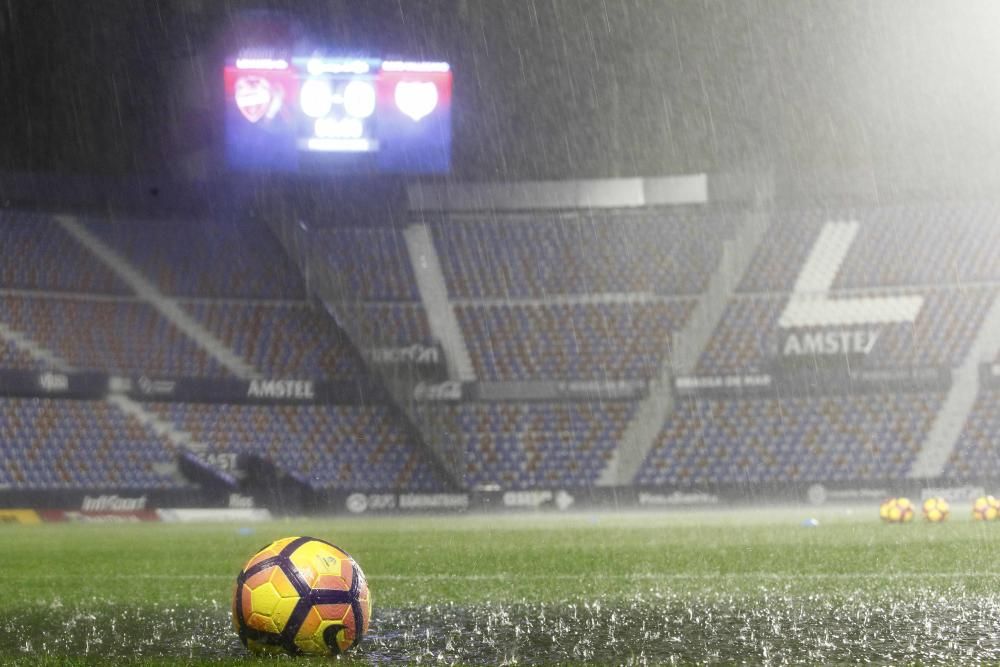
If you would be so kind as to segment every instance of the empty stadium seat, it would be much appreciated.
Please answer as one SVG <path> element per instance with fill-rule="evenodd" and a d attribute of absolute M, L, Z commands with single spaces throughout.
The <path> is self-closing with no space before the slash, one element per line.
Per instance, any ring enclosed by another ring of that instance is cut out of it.
<path fill-rule="evenodd" d="M 410 490 L 415 491 L 430 491 L 442 489 L 442 483 L 426 452 L 410 442 L 399 424 L 384 407 L 315 405 L 303 406 L 279 406 L 192 404 L 150 404 L 151 409 L 218 453 L 254 453 L 271 460 L 282 469 L 299 477 L 315 488 L 360 491 Z"/>
<path fill-rule="evenodd" d="M 649 485 L 695 486 L 790 481 L 819 482 L 900 479 L 906 475 L 944 398 L 940 393 L 901 393 L 816 397 L 721 399 L 688 399 L 680 401 L 636 477 L 636 484 Z"/>
<path fill-rule="evenodd" d="M 302 299 L 305 295 L 305 287 L 297 268 L 284 252 L 278 240 L 264 224 L 247 220 L 230 221 L 214 220 L 160 220 L 146 221 L 128 220 L 117 222 L 91 220 L 86 223 L 89 229 L 127 259 L 163 292 L 173 296 L 279 299 Z"/>
<path fill-rule="evenodd" d="M 0 288 L 15 289 L 78 292 L 108 294 L 126 294 L 130 290 L 116 276 L 95 257 L 90 254 L 48 215 L 15 211 L 1 211 L 0 216 Z"/>
<path fill-rule="evenodd" d="M 372 227 L 368 228 L 335 228 L 321 230 L 315 233 L 315 241 L 322 250 L 332 273 L 347 294 L 365 301 L 418 301 L 420 298 L 405 242 L 400 230 Z"/>
<path fill-rule="evenodd" d="M 1000 434 L 1000 390 L 992 389 L 981 389 L 972 411 L 965 424 L 961 435 L 945 467 L 944 476 L 961 480 L 978 481 L 1000 478 L 1000 449 L 997 445 Z"/>
<path fill-rule="evenodd" d="M 782 211 L 778 213 L 760 249 L 743 278 L 740 289 L 746 292 L 791 292 L 822 227 L 828 222 L 850 220 L 859 222 L 858 232 L 838 271 L 832 287 L 836 289 L 875 287 L 958 286 L 981 281 L 994 281 L 1000 278 L 1000 266 L 995 260 L 1000 248 L 1000 206 L 992 203 L 969 203 L 950 202 L 876 207 L 835 207 Z"/>
<path fill-rule="evenodd" d="M 198 302 L 185 305 L 187 310 L 204 324 L 206 328 L 265 375 L 273 377 L 308 379 L 346 379 L 356 377 L 359 372 L 358 364 L 349 344 L 330 317 L 320 313 L 306 304 L 251 304 L 224 302 Z"/>
<path fill-rule="evenodd" d="M 417 344 L 429 345 L 434 342 L 425 310 L 419 303 L 360 302 L 351 304 L 341 304 L 344 316 L 350 319 L 350 325 L 356 330 L 358 339 L 368 346 L 405 346 Z"/>
<path fill-rule="evenodd" d="M 431 226 L 450 295 L 463 298 L 526 298 L 562 294 L 631 293 L 639 292 L 675 295 L 694 294 L 702 290 L 721 253 L 722 241 L 730 234 L 734 219 L 721 213 L 709 214 L 702 212 L 681 213 L 662 209 L 595 211 L 561 214 L 556 213 L 455 215 Z"/>
<path fill-rule="evenodd" d="M 150 374 L 184 376 L 225 376 L 228 372 L 193 341 L 160 315 L 154 307 L 146 303 L 133 300 L 95 300 L 87 298 L 0 296 L 0 321 L 20 332 L 78 369 L 101 370 L 126 374 Z"/>
<path fill-rule="evenodd" d="M 456 311 L 478 377 L 484 380 L 649 378 L 659 373 L 660 366 L 669 349 L 672 332 L 681 326 L 694 304 L 689 301 L 661 302 L 458 306 Z"/>
<path fill-rule="evenodd" d="M 7 341 L 0 341 L 0 368 L 22 370 L 33 370 L 42 368 L 42 363 L 32 358 L 30 354 Z"/>
<path fill-rule="evenodd" d="M 171 468 L 175 461 L 175 453 L 170 443 L 106 402 L 17 398 L 2 398 L 0 402 L 0 488 L 33 489 L 63 489 L 72 488 L 95 489 L 149 489 L 181 487 L 183 482 L 162 470 Z"/>
<path fill-rule="evenodd" d="M 871 323 L 860 317 L 853 325 L 873 327 L 880 332 L 877 341 L 865 362 L 870 367 L 929 366 L 941 365 L 954 367 L 962 362 L 996 294 L 993 288 L 949 288 L 922 290 L 894 290 L 882 296 L 919 294 L 923 302 L 914 323 Z M 740 296 L 730 301 L 722 319 L 714 331 L 698 363 L 698 371 L 706 374 L 765 370 L 778 353 L 778 343 L 781 332 L 779 319 L 788 301 L 787 297 Z M 834 293 L 829 296 L 831 300 L 854 300 L 853 293 Z"/>
<path fill-rule="evenodd" d="M 503 489 L 519 489 L 592 486 L 607 465 L 635 408 L 632 402 L 578 402 L 574 403 L 499 403 L 471 404 L 448 407 L 449 417 L 456 424 L 466 459 L 465 481 L 471 487 L 499 487 Z"/>

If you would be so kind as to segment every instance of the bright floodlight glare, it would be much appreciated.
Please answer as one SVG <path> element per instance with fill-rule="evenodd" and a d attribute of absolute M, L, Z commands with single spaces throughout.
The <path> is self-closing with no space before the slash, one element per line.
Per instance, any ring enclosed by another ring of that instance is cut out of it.
<path fill-rule="evenodd" d="M 321 118 L 330 112 L 333 102 L 333 92 L 328 82 L 324 79 L 310 79 L 303 84 L 300 91 L 300 106 L 304 114 L 313 118 Z"/>
<path fill-rule="evenodd" d="M 370 116 L 374 113 L 376 105 L 376 93 L 373 85 L 366 81 L 359 81 L 355 80 L 348 83 L 345 88 L 343 94 L 345 110 L 347 114 L 356 118 L 366 118 Z"/>

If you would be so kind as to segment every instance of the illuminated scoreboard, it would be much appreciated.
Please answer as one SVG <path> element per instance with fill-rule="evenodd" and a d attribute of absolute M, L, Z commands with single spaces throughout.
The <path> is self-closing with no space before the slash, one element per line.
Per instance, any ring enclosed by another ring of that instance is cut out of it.
<path fill-rule="evenodd" d="M 303 173 L 443 173 L 450 167 L 452 73 L 448 63 L 317 56 L 285 57 L 242 55 L 227 62 L 224 75 L 226 97 L 225 142 L 227 161 L 232 168 L 243 170 Z"/>

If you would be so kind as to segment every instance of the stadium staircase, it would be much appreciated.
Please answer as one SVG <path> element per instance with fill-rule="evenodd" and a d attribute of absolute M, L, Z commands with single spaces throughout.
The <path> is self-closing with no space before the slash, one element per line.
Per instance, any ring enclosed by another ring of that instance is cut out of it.
<path fill-rule="evenodd" d="M 73 216 L 61 215 L 55 217 L 61 227 L 107 266 L 140 297 L 158 310 L 161 315 L 194 341 L 222 365 L 239 378 L 249 379 L 262 376 L 249 362 L 238 355 L 180 307 L 176 301 L 166 297 L 130 263 L 82 225 Z"/>
<path fill-rule="evenodd" d="M 649 394 L 638 405 L 633 416 L 622 435 L 619 443 L 597 481 L 598 486 L 630 485 L 653 445 L 655 439 L 674 408 L 672 384 L 673 373 L 668 362 L 664 362 L 658 378 L 650 382 Z"/>
<path fill-rule="evenodd" d="M 197 453 L 205 451 L 207 447 L 203 444 L 194 440 L 191 435 L 175 428 L 171 423 L 162 421 L 154 414 L 148 411 L 139 404 L 121 395 L 111 395 L 106 400 L 124 413 L 151 429 L 160 436 L 165 437 L 180 450 L 187 450 Z M 27 336 L 11 330 L 0 322 L 0 337 L 15 343 L 19 348 L 29 354 L 32 358 L 41 362 L 48 368 L 68 372 L 74 370 L 68 363 L 39 345 Z M 153 470 L 158 474 L 172 476 L 180 483 L 186 482 L 176 463 L 167 465 L 157 464 Z"/>
<path fill-rule="evenodd" d="M 404 238 L 416 279 L 418 290 L 426 312 L 432 336 L 442 344 L 451 380 L 475 381 L 476 373 L 460 325 L 449 300 L 444 274 L 429 228 L 424 224 L 414 224 L 404 229 Z"/>
<path fill-rule="evenodd" d="M 748 215 L 732 239 L 725 240 L 719 262 L 684 327 L 674 334 L 672 354 L 665 355 L 658 377 L 650 383 L 648 396 L 641 401 L 624 432 L 620 443 L 598 480 L 599 485 L 631 484 L 654 444 L 659 432 L 674 410 L 673 375 L 692 373 L 714 330 L 721 319 L 728 303 L 766 234 L 771 221 L 771 216 L 763 212 L 755 212 Z"/>
<path fill-rule="evenodd" d="M 178 429 L 172 422 L 162 419 L 154 413 L 145 409 L 138 403 L 123 395 L 113 394 L 106 399 L 123 412 L 149 428 L 159 436 L 167 438 L 178 449 L 188 450 L 195 453 L 204 453 L 209 449 L 205 444 L 198 441 L 188 432 Z"/>
<path fill-rule="evenodd" d="M 674 372 L 679 375 L 693 373 L 699 359 L 722 317 L 729 302 L 764 238 L 772 220 L 768 213 L 757 211 L 749 214 L 732 239 L 725 240 L 719 262 L 686 323 L 673 337 L 672 363 Z"/>
<path fill-rule="evenodd" d="M 929 431 L 926 439 L 909 473 L 909 477 L 915 479 L 933 478 L 942 474 L 949 458 L 957 444 L 975 404 L 979 388 L 979 368 L 981 363 L 993 361 L 998 351 L 1000 336 L 1000 296 L 995 298 L 963 363 L 954 371 L 951 388 Z"/>

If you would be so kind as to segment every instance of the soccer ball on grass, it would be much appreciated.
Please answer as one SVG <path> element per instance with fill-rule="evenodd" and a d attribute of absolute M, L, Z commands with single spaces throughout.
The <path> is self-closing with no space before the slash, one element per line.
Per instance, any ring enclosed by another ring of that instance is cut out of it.
<path fill-rule="evenodd" d="M 249 560 L 238 575 L 233 600 L 233 624 L 243 644 L 253 652 L 283 652 L 293 654 L 338 654 L 346 652 L 358 643 L 368 629 L 371 611 L 371 599 L 364 573 L 350 555 L 332 544 L 310 537 L 291 537 L 278 540 L 263 548 Z"/>
<path fill-rule="evenodd" d="M 978 497 L 973 504 L 972 511 L 972 516 L 975 521 L 992 521 L 997 519 L 1000 514 L 1000 502 L 993 495 Z"/>
<path fill-rule="evenodd" d="M 880 517 L 884 522 L 891 523 L 906 523 L 912 521 L 914 514 L 914 507 L 911 501 L 903 496 L 899 498 L 890 498 L 883 502 L 880 508 Z"/>
<path fill-rule="evenodd" d="M 938 497 L 933 497 L 925 500 L 922 506 L 924 517 L 928 522 L 937 523 L 945 521 L 949 515 L 950 507 L 948 503 L 944 498 Z"/>

